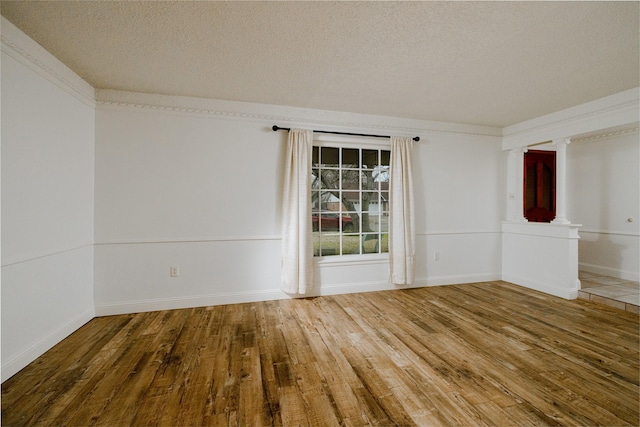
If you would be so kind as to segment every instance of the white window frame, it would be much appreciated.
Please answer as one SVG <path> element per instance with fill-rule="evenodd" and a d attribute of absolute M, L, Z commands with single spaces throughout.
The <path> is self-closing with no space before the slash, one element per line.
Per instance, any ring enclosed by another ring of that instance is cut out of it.
<path fill-rule="evenodd" d="M 390 151 L 391 147 L 390 140 L 379 138 L 357 137 L 329 134 L 314 134 L 313 147 L 349 148 L 360 149 L 381 149 Z M 319 265 L 328 265 L 332 264 L 349 265 L 380 263 L 388 263 L 389 257 L 389 252 L 384 253 L 366 254 L 354 254 L 338 255 L 316 256 L 313 257 L 315 263 Z"/>

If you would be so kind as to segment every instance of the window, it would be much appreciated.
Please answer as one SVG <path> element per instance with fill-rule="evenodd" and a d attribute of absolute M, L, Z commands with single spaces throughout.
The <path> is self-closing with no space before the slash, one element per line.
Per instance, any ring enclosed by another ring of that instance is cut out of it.
<path fill-rule="evenodd" d="M 312 172 L 312 213 L 314 256 L 331 256 L 382 253 L 388 252 L 389 182 L 390 149 L 377 148 L 353 148 L 349 146 L 329 146 L 325 142 L 313 147 Z"/>

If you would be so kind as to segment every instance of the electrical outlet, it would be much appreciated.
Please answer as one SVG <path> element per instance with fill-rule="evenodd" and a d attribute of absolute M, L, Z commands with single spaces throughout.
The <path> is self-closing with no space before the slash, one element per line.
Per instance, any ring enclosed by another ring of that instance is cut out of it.
<path fill-rule="evenodd" d="M 435 252 L 434 255 L 434 261 L 439 261 L 440 257 L 440 253 L 439 252 Z"/>
<path fill-rule="evenodd" d="M 177 266 L 171 266 L 170 269 L 170 277 L 179 277 L 179 266 L 175 265 Z"/>

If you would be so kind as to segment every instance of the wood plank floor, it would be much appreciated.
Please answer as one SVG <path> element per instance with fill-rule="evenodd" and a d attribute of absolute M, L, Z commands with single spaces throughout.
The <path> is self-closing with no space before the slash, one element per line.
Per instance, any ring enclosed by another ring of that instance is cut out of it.
<path fill-rule="evenodd" d="M 567 301 L 502 282 L 483 283 L 220 306 L 95 318 L 2 385 L 2 425 L 33 425 L 78 426 L 93 425 L 124 426 L 259 425 L 406 425 L 437 426 L 514 425 L 639 426 L 639 315 L 581 300 Z"/>

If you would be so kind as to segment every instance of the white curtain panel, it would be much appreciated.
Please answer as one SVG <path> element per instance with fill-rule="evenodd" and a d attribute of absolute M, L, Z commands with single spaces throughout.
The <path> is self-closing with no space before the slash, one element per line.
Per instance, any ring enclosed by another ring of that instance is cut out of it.
<path fill-rule="evenodd" d="M 415 232 L 412 166 L 413 138 L 407 137 L 391 137 L 390 181 L 389 244 L 390 282 L 396 285 L 408 285 L 413 283 L 415 272 L 414 264 L 415 246 Z"/>
<path fill-rule="evenodd" d="M 311 214 L 311 173 L 313 134 L 312 130 L 290 129 L 288 139 L 286 157 L 283 205 L 283 221 L 282 228 L 283 232 L 281 288 L 284 292 L 292 294 L 305 294 L 313 289 L 313 248 Z"/>

